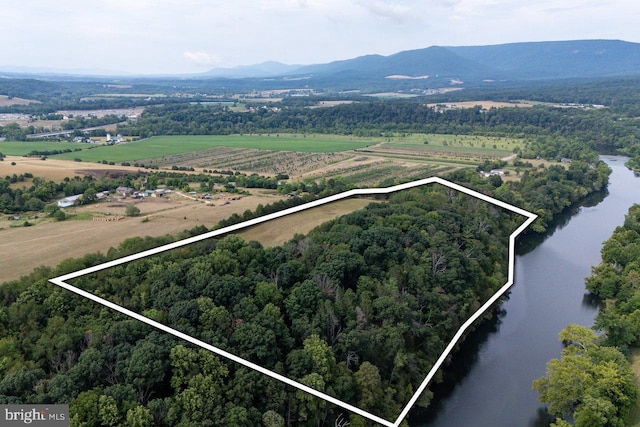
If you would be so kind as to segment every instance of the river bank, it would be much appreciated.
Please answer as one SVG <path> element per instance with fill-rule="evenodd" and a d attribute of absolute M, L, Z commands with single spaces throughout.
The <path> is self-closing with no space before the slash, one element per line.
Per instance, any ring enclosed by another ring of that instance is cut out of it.
<path fill-rule="evenodd" d="M 591 266 L 599 264 L 601 245 L 623 221 L 629 207 L 636 199 L 638 180 L 624 165 L 625 157 L 603 156 L 603 160 L 612 168 L 608 193 L 587 199 L 581 206 L 560 217 L 553 231 L 537 241 L 531 242 L 523 241 L 516 259 L 515 282 L 508 299 L 503 303 L 498 317 L 472 334 L 447 370 L 444 383 L 433 388 L 437 397 L 428 412 L 415 411 L 410 418 L 410 426 L 437 427 L 468 425 L 481 426 L 511 425 L 516 426 L 548 426 L 550 420 L 531 385 L 533 380 L 545 374 L 546 361 L 559 357 L 562 347 L 557 338 L 558 332 L 571 322 L 592 326 L 598 307 L 597 302 L 585 291 L 584 278 L 590 274 Z"/>

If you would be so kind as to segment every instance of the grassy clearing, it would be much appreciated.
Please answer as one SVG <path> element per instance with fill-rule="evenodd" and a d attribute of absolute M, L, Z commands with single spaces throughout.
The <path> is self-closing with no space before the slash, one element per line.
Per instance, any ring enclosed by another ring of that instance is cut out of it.
<path fill-rule="evenodd" d="M 503 150 L 511 152 L 517 147 L 523 147 L 525 141 L 520 138 L 492 137 L 469 135 L 431 134 L 411 134 L 409 135 L 401 135 L 388 138 L 386 142 L 397 144 L 408 144 L 423 145 L 427 148 L 432 147 L 436 148 L 439 147 L 453 148 L 458 147 L 475 149 L 481 152 L 485 150 Z M 494 144 L 496 148 L 493 148 Z"/>
<path fill-rule="evenodd" d="M 352 198 L 338 201 L 303 211 L 295 214 L 282 217 L 250 228 L 237 233 L 241 237 L 247 241 L 256 240 L 266 247 L 271 247 L 283 244 L 287 242 L 293 238 L 295 234 L 306 234 L 314 228 L 328 221 L 349 213 L 363 208 L 374 201 L 373 199 L 359 198 Z"/>

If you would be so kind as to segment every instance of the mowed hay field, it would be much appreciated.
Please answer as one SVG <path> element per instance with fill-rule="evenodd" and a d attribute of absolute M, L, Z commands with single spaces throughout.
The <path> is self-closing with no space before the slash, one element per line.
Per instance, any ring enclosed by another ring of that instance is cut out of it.
<path fill-rule="evenodd" d="M 260 191 L 252 195 L 231 201 L 225 205 L 216 201 L 214 206 L 198 201 L 180 198 L 176 195 L 173 200 L 163 199 L 148 199 L 135 204 L 141 209 L 142 217 L 124 217 L 125 203 L 103 202 L 76 208 L 69 212 L 88 219 L 84 220 L 69 219 L 61 222 L 46 220 L 37 220 L 24 216 L 18 221 L 11 221 L 4 215 L 0 220 L 0 283 L 18 278 L 29 273 L 36 267 L 43 265 L 54 267 L 65 258 L 80 257 L 88 253 L 100 252 L 105 253 L 111 247 L 117 247 L 125 238 L 135 237 L 173 235 L 202 224 L 209 228 L 235 213 L 240 215 L 247 209 L 253 210 L 259 204 L 265 205 L 284 198 L 272 192 Z M 117 221 L 94 221 L 90 217 L 122 217 Z M 37 224 L 28 228 L 20 226 L 26 220 Z"/>
<path fill-rule="evenodd" d="M 293 238 L 295 234 L 306 234 L 314 228 L 330 220 L 363 208 L 376 200 L 364 198 L 349 198 L 313 208 L 272 220 L 235 233 L 247 241 L 256 240 L 266 247 L 271 247 L 283 244 Z"/>
<path fill-rule="evenodd" d="M 38 158 L 34 157 L 7 156 L 4 161 L 0 161 L 0 177 L 10 176 L 14 174 L 19 175 L 27 173 L 31 173 L 34 177 L 38 177 L 51 180 L 55 182 L 60 182 L 66 177 L 71 177 L 92 174 L 101 174 L 103 175 L 111 173 L 115 174 L 124 172 L 136 173 L 141 169 L 133 167 L 126 167 L 93 163 L 77 162 L 65 160 L 49 159 L 43 161 Z M 19 186 L 28 185 L 24 183 L 18 183 Z"/>

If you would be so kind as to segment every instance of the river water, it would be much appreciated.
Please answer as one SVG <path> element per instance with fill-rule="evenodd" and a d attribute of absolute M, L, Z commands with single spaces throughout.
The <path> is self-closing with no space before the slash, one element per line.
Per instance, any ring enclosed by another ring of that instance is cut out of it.
<path fill-rule="evenodd" d="M 592 326 L 598 307 L 585 291 L 584 278 L 590 274 L 591 266 L 600 263 L 600 251 L 603 241 L 609 238 L 615 228 L 623 223 L 625 214 L 633 203 L 640 203 L 640 180 L 624 166 L 625 157 L 601 156 L 612 169 L 608 192 L 594 196 L 559 219 L 555 229 L 542 238 L 535 239 L 524 237 L 520 243 L 515 262 L 515 281 L 508 298 L 501 306 L 501 315 L 492 322 L 484 325 L 472 334 L 454 359 L 452 365 L 446 368 L 448 379 L 434 390 L 437 396 L 429 412 L 414 411 L 410 417 L 410 425 L 422 427 L 444 427 L 549 426 L 549 417 L 531 387 L 532 381 L 545 374 L 547 360 L 560 357 L 562 346 L 556 336 L 569 322 Z"/>

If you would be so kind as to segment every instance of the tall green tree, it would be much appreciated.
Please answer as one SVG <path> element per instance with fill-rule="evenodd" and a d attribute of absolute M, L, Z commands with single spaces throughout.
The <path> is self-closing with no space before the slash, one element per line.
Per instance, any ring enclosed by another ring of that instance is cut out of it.
<path fill-rule="evenodd" d="M 614 426 L 625 426 L 631 408 L 637 397 L 637 389 L 629 363 L 617 349 L 599 345 L 600 338 L 591 330 L 577 325 L 570 325 L 558 335 L 566 345 L 561 358 L 548 361 L 546 375 L 534 381 L 533 388 L 538 391 L 540 400 L 548 405 L 548 410 L 551 415 L 565 418 L 573 416 L 577 427 Z"/>

